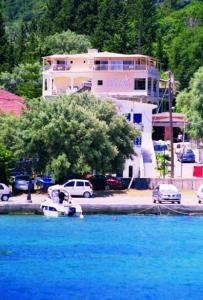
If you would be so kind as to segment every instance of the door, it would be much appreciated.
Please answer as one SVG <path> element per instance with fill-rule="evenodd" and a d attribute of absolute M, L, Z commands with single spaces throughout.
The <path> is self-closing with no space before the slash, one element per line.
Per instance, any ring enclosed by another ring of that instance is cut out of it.
<path fill-rule="evenodd" d="M 71 194 L 69 195 L 75 195 L 75 190 L 74 185 L 75 187 L 75 181 L 70 181 L 68 182 L 64 185 L 64 186 L 66 190 Z"/>

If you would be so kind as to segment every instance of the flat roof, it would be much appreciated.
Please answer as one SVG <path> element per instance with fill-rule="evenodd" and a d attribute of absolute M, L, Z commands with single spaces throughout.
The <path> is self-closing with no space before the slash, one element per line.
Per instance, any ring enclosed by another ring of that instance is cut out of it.
<path fill-rule="evenodd" d="M 122 54 L 109 52 L 105 51 L 106 52 L 95 52 L 91 53 L 91 52 L 86 53 L 74 54 L 55 54 L 47 56 L 44 56 L 43 59 L 47 59 L 64 58 L 94 58 L 92 59 L 101 58 L 142 58 L 149 59 L 154 61 L 158 61 L 158 60 L 152 57 L 144 55 L 138 54 Z"/>

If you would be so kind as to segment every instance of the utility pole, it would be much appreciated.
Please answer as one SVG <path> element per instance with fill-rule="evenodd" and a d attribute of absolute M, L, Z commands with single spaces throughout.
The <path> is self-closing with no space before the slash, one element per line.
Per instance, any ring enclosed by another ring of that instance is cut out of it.
<path fill-rule="evenodd" d="M 173 123 L 172 108 L 173 92 L 172 88 L 171 75 L 171 71 L 168 71 L 168 93 L 169 109 L 170 127 L 170 135 L 171 153 L 171 178 L 174 178 L 174 157 L 173 140 Z"/>

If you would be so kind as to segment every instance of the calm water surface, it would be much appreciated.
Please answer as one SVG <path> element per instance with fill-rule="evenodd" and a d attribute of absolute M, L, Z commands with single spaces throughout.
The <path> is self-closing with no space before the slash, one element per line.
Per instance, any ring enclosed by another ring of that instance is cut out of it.
<path fill-rule="evenodd" d="M 0 216 L 0 300 L 33 300 L 69 300 L 76 299 L 91 300 L 100 299 L 109 300 L 166 299 L 203 299 L 203 217 L 121 216 L 116 217 L 99 215 L 97 216 L 86 216 L 84 220 L 73 218 L 47 219 L 41 216 Z"/>

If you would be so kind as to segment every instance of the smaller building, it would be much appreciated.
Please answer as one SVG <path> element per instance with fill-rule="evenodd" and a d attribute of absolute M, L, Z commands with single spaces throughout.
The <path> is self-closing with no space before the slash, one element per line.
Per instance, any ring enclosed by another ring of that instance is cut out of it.
<path fill-rule="evenodd" d="M 154 130 L 153 135 L 153 140 L 161 140 L 159 139 L 166 140 L 170 140 L 170 117 L 169 112 L 164 112 L 152 115 L 152 121 Z M 172 122 L 174 141 L 178 140 L 177 139 L 179 134 L 185 132 L 185 128 L 186 124 L 185 115 L 181 113 L 172 113 Z"/>
<path fill-rule="evenodd" d="M 17 116 L 20 116 L 24 107 L 24 102 L 25 100 L 21 97 L 14 94 L 3 89 L 0 89 L 0 112 L 5 113 L 9 113 L 13 114 Z"/>

